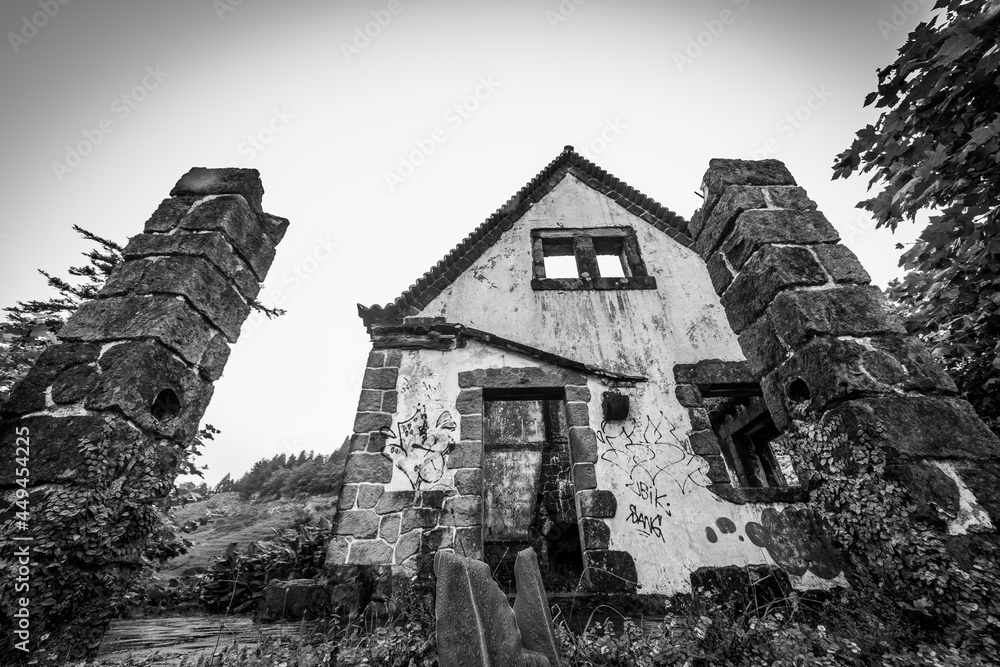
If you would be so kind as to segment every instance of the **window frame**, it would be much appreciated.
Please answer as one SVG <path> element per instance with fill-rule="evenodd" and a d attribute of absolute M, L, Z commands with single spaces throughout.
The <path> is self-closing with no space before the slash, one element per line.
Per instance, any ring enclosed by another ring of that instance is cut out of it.
<path fill-rule="evenodd" d="M 580 291 L 605 290 L 657 289 L 655 278 L 649 275 L 641 255 L 636 233 L 632 227 L 599 227 L 595 228 L 541 228 L 531 230 L 533 265 L 533 276 L 530 284 L 534 290 L 571 290 Z M 579 276 L 575 278 L 548 278 L 545 271 L 545 256 L 567 256 L 566 248 L 571 242 Z M 621 277 L 601 277 L 597 255 L 618 255 L 625 275 Z M 616 248 L 617 252 L 605 252 L 609 246 Z M 546 246 L 559 252 L 546 252 Z"/>

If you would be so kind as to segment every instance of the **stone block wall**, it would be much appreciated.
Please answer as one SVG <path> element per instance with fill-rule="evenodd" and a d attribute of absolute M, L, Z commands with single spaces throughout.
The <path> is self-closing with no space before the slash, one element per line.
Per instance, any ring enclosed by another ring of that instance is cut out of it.
<path fill-rule="evenodd" d="M 949 512 L 958 510 L 960 489 L 942 466 L 953 466 L 968 489 L 985 503 L 995 497 L 994 484 L 977 471 L 998 469 L 1000 443 L 964 400 L 957 398 L 955 385 L 916 339 L 906 334 L 901 322 L 886 309 L 880 289 L 869 284 L 869 277 L 852 252 L 840 243 L 837 232 L 780 161 L 750 161 L 713 159 L 703 181 L 704 204 L 691 221 L 694 247 L 708 263 L 712 280 L 745 355 L 754 380 L 759 383 L 775 424 L 783 430 L 793 416 L 824 420 L 837 416 L 852 432 L 883 423 L 885 443 L 889 451 L 889 473 L 902 482 L 924 515 L 935 516 L 942 527 Z M 696 410 L 699 399 L 687 388 L 686 403 Z"/>
<path fill-rule="evenodd" d="M 111 608 L 140 567 L 148 533 L 156 527 L 155 506 L 172 488 L 184 450 L 194 436 L 244 320 L 289 222 L 261 211 L 262 186 L 257 170 L 194 168 L 182 178 L 123 252 L 124 262 L 116 268 L 95 300 L 84 303 L 60 331 L 58 344 L 49 347 L 0 409 L 0 449 L 13 459 L 16 446 L 24 446 L 26 452 L 28 521 L 16 521 L 16 492 L 25 482 L 11 459 L 0 465 L 0 490 L 8 502 L 0 514 L 0 540 L 5 551 L 26 544 L 30 552 L 30 593 L 15 593 L 10 560 L 4 562 L 0 590 L 0 625 L 4 634 L 0 658 L 25 657 L 10 650 L 18 641 L 15 601 L 29 594 L 31 652 L 49 647 L 66 655 L 84 655 L 94 649 L 108 622 Z"/>

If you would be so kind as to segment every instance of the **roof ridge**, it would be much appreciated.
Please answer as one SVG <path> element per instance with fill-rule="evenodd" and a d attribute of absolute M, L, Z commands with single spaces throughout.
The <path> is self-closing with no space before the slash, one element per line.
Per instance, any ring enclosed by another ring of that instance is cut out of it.
<path fill-rule="evenodd" d="M 586 185 L 610 198 L 634 215 L 644 220 L 686 246 L 693 242 L 687 232 L 687 221 L 680 216 L 575 152 L 573 146 L 567 144 L 558 156 L 547 165 L 393 301 L 385 306 L 373 305 L 368 308 L 358 303 L 358 312 L 366 324 L 399 319 L 407 315 L 415 315 L 453 282 L 534 204 L 550 192 L 566 173 L 571 173 Z M 559 179 L 551 182 L 557 174 Z"/>

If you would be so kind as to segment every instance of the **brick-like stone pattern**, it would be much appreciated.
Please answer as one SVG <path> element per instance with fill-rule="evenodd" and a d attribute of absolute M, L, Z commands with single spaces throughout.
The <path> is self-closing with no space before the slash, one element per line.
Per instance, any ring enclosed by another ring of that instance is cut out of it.
<path fill-rule="evenodd" d="M 116 562 L 94 569 L 85 539 L 75 554 L 71 543 L 57 558 L 33 551 L 34 572 L 54 567 L 61 571 L 60 582 L 41 576 L 32 579 L 32 600 L 55 600 L 53 605 L 32 604 L 31 652 L 44 648 L 39 642 L 47 635 L 49 646 L 92 646 L 106 628 L 106 610 L 118 602 L 93 593 L 102 590 L 121 590 L 133 573 L 141 570 L 140 555 L 148 535 L 147 512 L 172 489 L 178 469 L 176 451 L 191 444 L 228 357 L 230 344 L 235 342 L 273 259 L 289 222 L 261 211 L 262 186 L 257 170 L 192 168 L 152 214 L 142 234 L 133 237 L 123 251 L 124 261 L 115 269 L 96 298 L 83 304 L 60 331 L 61 344 L 49 348 L 12 392 L 0 415 L 0 445 L 13 453 L 17 434 L 30 433 L 32 518 L 22 538 L 59 532 L 45 506 L 62 491 L 77 496 L 80 506 L 109 521 L 101 530 L 118 536 Z M 87 438 L 114 451 L 152 452 L 152 470 L 132 465 L 109 477 L 87 463 L 80 442 Z M 0 491 L 15 489 L 14 466 L 0 466 Z M 0 601 L 17 599 L 11 579 L 0 582 Z M 0 638 L 0 663 L 9 657 L 11 636 Z M 125 494 L 137 507 L 128 512 L 115 502 Z M 3 604 L 0 613 L 7 615 L 15 608 Z M 9 615 L 0 625 L 13 628 Z"/>
<path fill-rule="evenodd" d="M 703 181 L 704 205 L 690 226 L 695 248 L 708 263 L 714 285 L 746 358 L 753 381 L 759 382 L 770 413 L 779 429 L 787 426 L 791 418 L 817 420 L 837 415 L 850 430 L 872 427 L 877 419 L 884 425 L 883 444 L 898 463 L 892 476 L 908 490 L 921 519 L 943 531 L 944 515 L 937 513 L 954 495 L 940 474 L 931 480 L 929 463 L 950 460 L 970 487 L 979 485 L 973 470 L 994 468 L 1000 460 L 1000 442 L 956 393 L 955 386 L 917 339 L 907 336 L 901 322 L 884 307 L 884 299 L 852 252 L 840 243 L 836 232 L 780 161 L 712 160 Z M 712 384 L 695 378 L 690 368 L 677 367 L 677 398 L 692 410 L 700 409 L 693 385 Z M 692 434 L 692 448 L 711 462 L 715 455 L 709 435 L 702 429 Z M 711 475 L 722 485 L 722 474 L 713 463 Z"/>

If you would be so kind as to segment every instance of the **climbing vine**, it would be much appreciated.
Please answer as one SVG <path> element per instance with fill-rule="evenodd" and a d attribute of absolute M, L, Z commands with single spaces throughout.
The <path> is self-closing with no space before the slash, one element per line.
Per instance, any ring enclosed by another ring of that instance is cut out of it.
<path fill-rule="evenodd" d="M 179 460 L 186 455 L 181 447 L 146 437 L 126 426 L 113 425 L 109 417 L 98 438 L 82 438 L 77 448 L 84 462 L 71 483 L 38 486 L 30 490 L 31 517 L 28 532 L 30 542 L 13 542 L 12 520 L 5 517 L 0 534 L 0 547 L 6 555 L 24 544 L 30 544 L 30 592 L 15 592 L 14 564 L 9 561 L 0 564 L 5 570 L 0 590 L 5 635 L 10 639 L 14 629 L 11 622 L 17 598 L 30 594 L 32 610 L 31 645 L 29 654 L 7 648 L 0 660 L 5 665 L 28 657 L 42 664 L 62 664 L 65 660 L 85 657 L 95 651 L 114 612 L 114 602 L 125 595 L 132 577 L 146 565 L 144 554 L 148 536 L 158 524 L 157 502 L 172 488 Z"/>
<path fill-rule="evenodd" d="M 984 539 L 982 552 L 969 555 L 963 568 L 948 549 L 940 533 L 916 516 L 916 505 L 903 487 L 887 476 L 888 454 L 885 445 L 885 428 L 880 422 L 852 433 L 838 417 L 822 419 L 794 419 L 787 433 L 800 475 L 811 488 L 810 504 L 827 525 L 832 539 L 846 558 L 851 586 L 894 600 L 902 612 L 917 621 L 926 621 L 928 627 L 939 627 L 946 642 L 975 651 L 992 660 L 1000 662 L 1000 564 L 998 550 Z"/>

